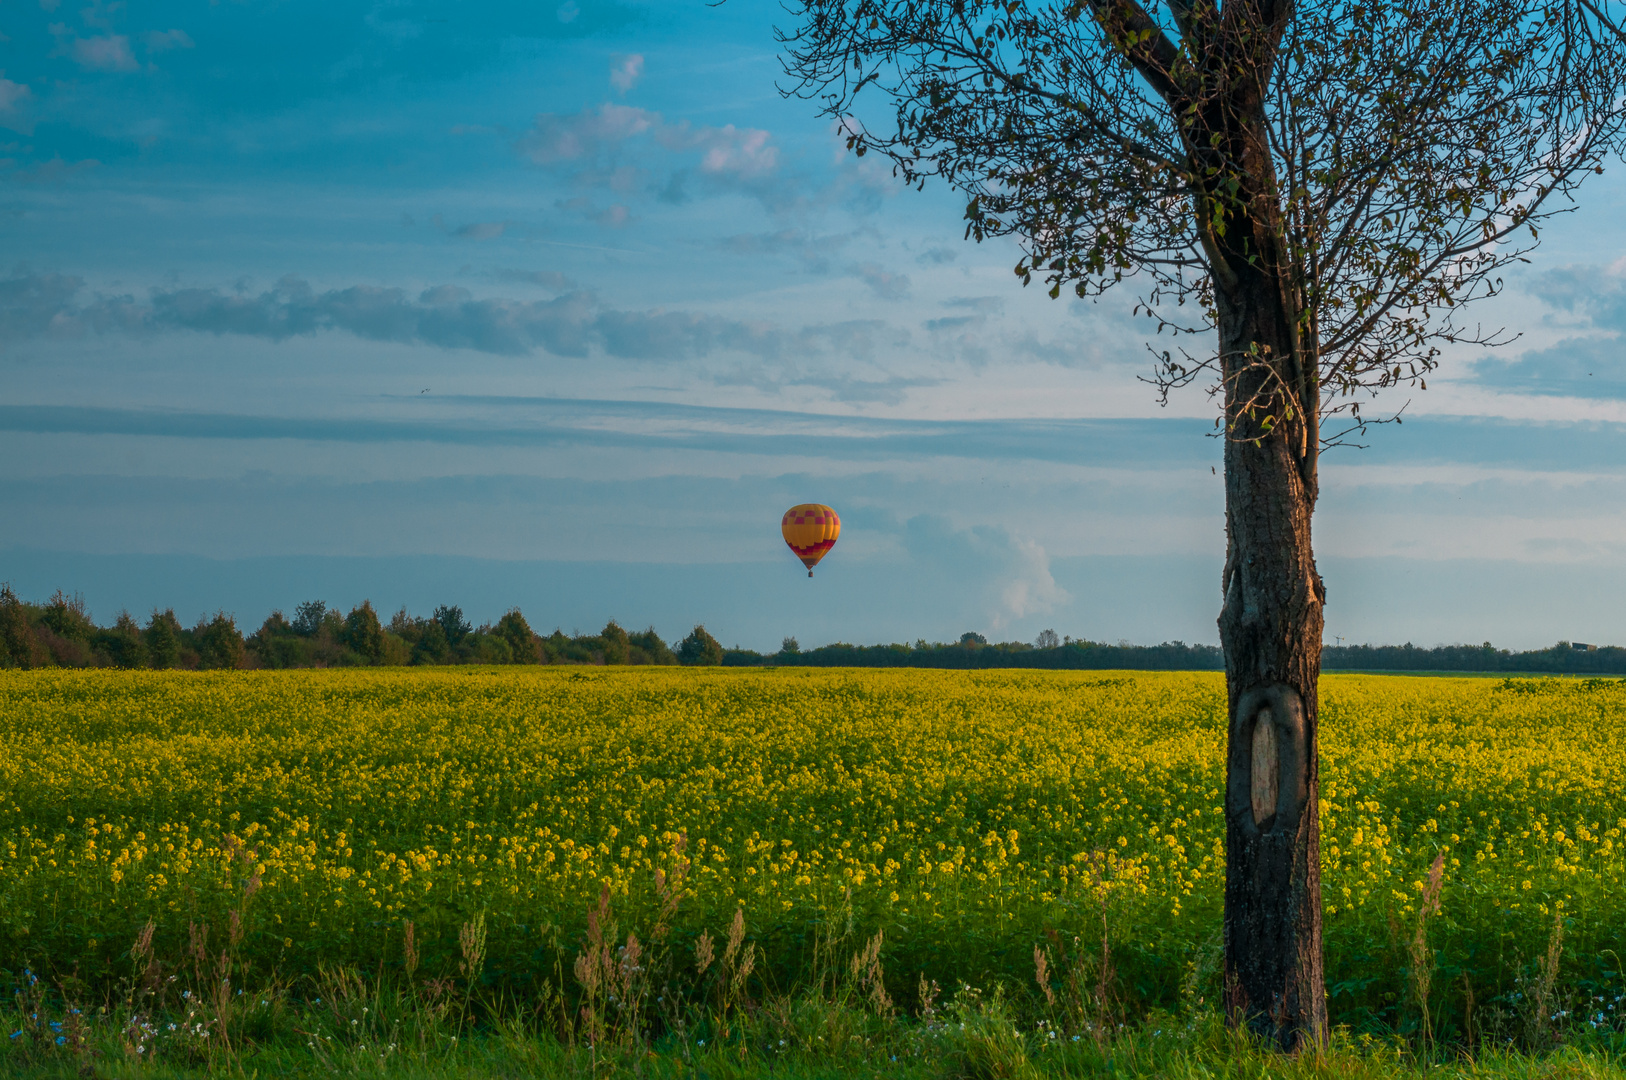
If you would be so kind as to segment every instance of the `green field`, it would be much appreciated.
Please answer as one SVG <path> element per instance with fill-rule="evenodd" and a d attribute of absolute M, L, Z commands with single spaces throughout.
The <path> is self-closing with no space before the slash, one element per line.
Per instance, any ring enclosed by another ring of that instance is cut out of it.
<path fill-rule="evenodd" d="M 1093 1054 L 1148 1038 L 1141 1061 L 1214 1053 L 1223 852 L 1220 809 L 1224 682 L 1213 674 L 512 668 L 229 673 L 0 672 L 0 967 L 24 1008 L 81 1033 L 21 1022 L 9 1052 L 42 1068 L 130 1020 L 192 1014 L 191 1025 L 98 1051 L 100 1067 L 159 1069 L 285 1043 L 295 1015 L 357 1052 L 386 1014 L 449 1054 L 454 1033 L 496 1054 L 498 1030 L 534 1056 L 677 1038 L 747 1046 L 774 1022 L 795 1054 L 817 1049 L 790 1011 L 859 1025 L 861 1045 L 893 1048 L 942 1021 L 1010 1027 L 1016 1038 Z M 1427 1054 L 1610 1045 L 1622 1030 L 1623 812 L 1625 684 L 1601 680 L 1499 680 L 1331 675 L 1322 680 L 1323 869 L 1329 1009 L 1354 1060 L 1375 1068 L 1374 1045 Z M 1439 913 L 1420 910 L 1425 875 L 1437 855 L 1445 868 Z"/>

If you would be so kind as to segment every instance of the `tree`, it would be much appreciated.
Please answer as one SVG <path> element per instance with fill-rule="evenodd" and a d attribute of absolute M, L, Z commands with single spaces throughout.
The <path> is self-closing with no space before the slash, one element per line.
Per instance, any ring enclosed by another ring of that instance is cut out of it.
<path fill-rule="evenodd" d="M 1035 649 L 1050 649 L 1060 647 L 1061 641 L 1054 629 L 1045 629 L 1040 632 L 1035 641 L 1034 645 Z"/>
<path fill-rule="evenodd" d="M 280 609 L 275 609 L 264 621 L 261 627 L 248 637 L 245 643 L 246 648 L 255 655 L 262 666 L 274 669 L 311 666 L 313 659 L 313 645 L 310 639 L 297 633 Z"/>
<path fill-rule="evenodd" d="M 297 605 L 291 627 L 293 632 L 302 637 L 313 638 L 319 633 L 328 613 L 327 605 L 322 600 L 310 600 Z"/>
<path fill-rule="evenodd" d="M 361 604 L 353 608 L 345 619 L 342 641 L 344 645 L 375 665 L 383 660 L 385 648 L 384 630 L 370 601 L 364 600 Z"/>
<path fill-rule="evenodd" d="M 231 670 L 240 667 L 244 653 L 244 641 L 231 616 L 220 610 L 209 622 L 199 624 L 194 633 L 199 660 L 198 667 L 203 670 Z"/>
<path fill-rule="evenodd" d="M 154 609 L 148 623 L 145 635 L 151 666 L 155 669 L 173 668 L 179 661 L 181 628 L 172 608 L 161 612 Z"/>
<path fill-rule="evenodd" d="M 97 629 L 88 612 L 84 597 L 77 592 L 70 597 L 58 589 L 47 603 L 40 615 L 39 623 L 63 639 L 87 645 L 94 637 Z"/>
<path fill-rule="evenodd" d="M 443 605 L 436 608 L 430 619 L 439 625 L 449 646 L 455 649 L 474 628 L 465 619 L 460 607 Z"/>
<path fill-rule="evenodd" d="M 630 662 L 637 664 L 667 665 L 677 663 L 677 657 L 658 634 L 651 625 L 645 631 L 629 634 L 630 654 Z"/>
<path fill-rule="evenodd" d="M 599 636 L 604 664 L 623 665 L 629 663 L 631 647 L 627 632 L 612 619 L 607 624 Z"/>
<path fill-rule="evenodd" d="M 718 641 L 707 632 L 703 625 L 696 625 L 691 633 L 681 641 L 678 651 L 679 662 L 685 665 L 703 665 L 716 666 L 722 663 L 724 650 Z"/>
<path fill-rule="evenodd" d="M 1143 286 L 1137 306 L 1161 333 L 1211 335 L 1212 349 L 1161 351 L 1149 379 L 1163 395 L 1200 379 L 1222 403 L 1215 429 L 1224 439 L 1227 545 L 1219 622 L 1228 682 L 1226 950 L 1226 1018 L 1262 1031 L 1286 1049 L 1323 1036 L 1326 1020 L 1321 952 L 1316 691 L 1326 594 L 1310 547 L 1320 452 L 1366 424 L 1360 409 L 1375 391 L 1402 383 L 1423 388 L 1444 344 L 1500 340 L 1461 321 L 1462 304 L 1499 293 L 1499 271 L 1536 245 L 1538 223 L 1567 209 L 1579 182 L 1616 151 L 1622 134 L 1622 46 L 1593 0 L 1231 0 L 1031 0 L 800 0 L 794 29 L 780 34 L 793 87 L 842 124 L 851 150 L 885 154 L 908 185 L 939 179 L 965 195 L 968 237 L 1014 236 L 1022 249 L 1015 273 L 1089 300 L 1130 278 Z M 861 94 L 883 97 L 887 122 L 869 126 L 857 114 Z"/>
<path fill-rule="evenodd" d="M 495 633 L 507 641 L 512 655 L 512 662 L 534 664 L 540 660 L 540 651 L 536 636 L 521 612 L 517 607 L 504 614 L 495 626 Z"/>
<path fill-rule="evenodd" d="M 121 611 L 117 617 L 114 627 L 98 634 L 98 643 L 116 667 L 128 669 L 146 668 L 149 662 L 149 654 L 139 626 L 128 611 Z"/>
<path fill-rule="evenodd" d="M 437 664 L 447 662 L 451 653 L 451 645 L 441 622 L 432 618 L 423 623 L 417 639 L 412 648 L 412 664 Z"/>
<path fill-rule="evenodd" d="M 48 654 L 33 632 L 29 622 L 27 606 L 22 603 L 8 584 L 0 582 L 0 667 L 16 666 L 25 669 L 43 666 L 49 661 Z"/>

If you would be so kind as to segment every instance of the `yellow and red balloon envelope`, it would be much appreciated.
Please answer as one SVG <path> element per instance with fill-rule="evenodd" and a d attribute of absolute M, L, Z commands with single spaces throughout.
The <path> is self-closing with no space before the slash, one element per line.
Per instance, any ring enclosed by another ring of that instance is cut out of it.
<path fill-rule="evenodd" d="M 840 518 L 831 507 L 820 504 L 802 504 L 788 510 L 782 520 L 782 534 L 786 542 L 808 569 L 808 576 L 813 577 L 813 568 L 833 546 L 840 534 Z"/>

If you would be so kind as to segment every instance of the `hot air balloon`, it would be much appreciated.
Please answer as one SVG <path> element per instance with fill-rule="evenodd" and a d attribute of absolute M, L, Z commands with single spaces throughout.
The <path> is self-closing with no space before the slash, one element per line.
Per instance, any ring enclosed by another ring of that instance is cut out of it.
<path fill-rule="evenodd" d="M 832 508 L 819 504 L 802 504 L 787 510 L 782 520 L 782 534 L 787 544 L 808 569 L 808 577 L 813 577 L 813 568 L 833 546 L 840 534 L 840 518 Z"/>

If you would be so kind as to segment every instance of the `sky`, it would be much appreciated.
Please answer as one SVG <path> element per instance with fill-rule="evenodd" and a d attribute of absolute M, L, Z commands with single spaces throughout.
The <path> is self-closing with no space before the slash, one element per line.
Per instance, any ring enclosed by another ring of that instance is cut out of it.
<path fill-rule="evenodd" d="M 1160 407 L 1131 288 L 1094 303 L 1052 299 L 1014 277 L 1015 246 L 963 239 L 963 200 L 944 189 L 903 190 L 876 158 L 854 159 L 815 103 L 782 94 L 774 2 L 625 2 L 133 3 L 15 0 L 0 30 L 0 575 L 28 599 L 79 590 L 97 619 L 171 606 L 185 620 L 224 608 L 246 629 L 307 599 L 425 613 L 444 602 L 482 622 L 518 605 L 538 630 L 595 631 L 609 619 L 676 638 L 701 621 L 727 645 L 949 640 L 970 629 L 998 640 L 1031 640 L 1042 628 L 1093 640 L 1216 642 L 1224 516 L 1213 400 L 1196 388 Z M 1504 349 L 1453 353 L 1423 391 L 1399 391 L 1369 407 L 1405 417 L 1325 456 L 1314 540 L 1328 589 L 1327 640 L 1544 646 L 1559 640 L 1626 643 L 1626 258 L 1626 169 L 1599 176 L 1479 318 L 1516 336 Z M 844 534 L 810 581 L 779 537 L 781 512 L 802 501 L 836 506 Z"/>

